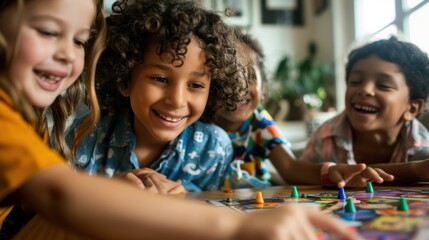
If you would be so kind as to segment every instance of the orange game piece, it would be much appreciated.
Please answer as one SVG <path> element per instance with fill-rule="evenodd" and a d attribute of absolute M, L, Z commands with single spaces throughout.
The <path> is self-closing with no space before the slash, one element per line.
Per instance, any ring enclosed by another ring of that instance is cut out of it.
<path fill-rule="evenodd" d="M 231 184 L 229 178 L 227 177 L 224 182 L 224 189 L 231 189 Z"/>
<path fill-rule="evenodd" d="M 232 189 L 225 189 L 225 193 L 232 193 L 235 191 Z"/>
<path fill-rule="evenodd" d="M 264 202 L 264 200 L 261 192 L 257 192 L 256 201 L 256 203 L 263 204 Z"/>

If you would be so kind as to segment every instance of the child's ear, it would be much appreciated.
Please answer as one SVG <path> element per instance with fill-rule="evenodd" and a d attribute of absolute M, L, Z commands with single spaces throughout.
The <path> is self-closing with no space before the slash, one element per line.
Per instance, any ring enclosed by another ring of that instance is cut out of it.
<path fill-rule="evenodd" d="M 124 90 L 120 90 L 120 93 L 125 97 L 129 97 L 130 95 L 130 93 L 129 88 L 128 88 Z"/>
<path fill-rule="evenodd" d="M 417 99 L 415 100 L 411 100 L 407 111 L 405 112 L 404 116 L 404 120 L 406 121 L 410 121 L 413 119 L 422 111 L 425 104 L 425 101 L 422 99 Z"/>

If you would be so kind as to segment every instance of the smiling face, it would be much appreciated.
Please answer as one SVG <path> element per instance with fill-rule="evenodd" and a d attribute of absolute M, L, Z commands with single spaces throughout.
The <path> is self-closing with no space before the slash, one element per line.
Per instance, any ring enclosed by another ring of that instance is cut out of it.
<path fill-rule="evenodd" d="M 352 68 L 347 84 L 345 100 L 346 104 L 346 113 L 350 122 L 355 130 L 362 131 L 374 131 L 389 132 L 394 129 L 399 130 L 405 121 L 411 121 L 419 111 L 409 99 L 409 89 L 404 75 L 401 71 L 398 65 L 384 60 L 375 55 L 372 55 L 367 58 L 357 61 Z"/>
<path fill-rule="evenodd" d="M 255 53 L 248 47 L 243 44 L 240 47 L 240 52 L 237 57 L 239 62 L 246 67 L 246 73 L 245 75 L 248 79 L 248 88 L 249 92 L 245 98 L 245 102 L 238 104 L 236 111 L 228 111 L 224 109 L 219 110 L 216 114 L 215 119 L 215 123 L 223 128 L 229 132 L 234 132 L 238 130 L 244 121 L 250 118 L 256 108 L 260 102 L 263 94 L 262 91 L 262 78 L 260 70 L 257 63 L 257 57 Z"/>
<path fill-rule="evenodd" d="M 89 38 L 91 25 L 95 15 L 95 5 L 93 0 L 37 0 L 25 2 L 22 21 L 19 26 L 15 7 L 10 7 L 0 14 L 0 29 L 5 34 L 8 44 L 17 50 L 8 72 L 9 78 L 14 80 L 13 84 L 23 93 L 32 105 L 39 107 L 47 107 L 54 101 L 56 97 L 69 87 L 79 76 L 83 69 L 85 51 L 84 44 Z"/>
<path fill-rule="evenodd" d="M 131 107 L 134 113 L 134 127 L 138 140 L 154 143 L 166 143 L 174 139 L 187 127 L 199 119 L 203 113 L 208 99 L 210 86 L 210 79 L 208 70 L 205 64 L 205 54 L 194 38 L 188 46 L 186 55 L 182 66 L 176 67 L 168 63 L 163 62 L 160 57 L 156 52 L 157 44 L 150 43 L 145 54 L 143 63 L 135 67 L 133 73 L 129 89 L 122 91 L 122 94 L 130 98 Z"/>

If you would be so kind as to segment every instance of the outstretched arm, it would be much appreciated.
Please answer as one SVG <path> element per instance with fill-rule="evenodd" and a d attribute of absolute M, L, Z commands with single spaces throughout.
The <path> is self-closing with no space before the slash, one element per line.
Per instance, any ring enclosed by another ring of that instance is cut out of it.
<path fill-rule="evenodd" d="M 296 160 L 292 152 L 286 147 L 282 145 L 278 145 L 271 150 L 269 157 L 271 161 L 285 182 L 292 184 L 327 184 L 322 182 L 321 175 L 322 164 L 301 160 Z M 331 183 L 336 185 L 339 187 L 344 187 L 345 185 L 357 187 L 362 186 L 366 186 L 366 181 L 371 181 L 381 183 L 384 181 L 391 181 L 394 177 L 379 169 L 368 168 L 365 164 L 351 165 L 343 164 L 339 164 L 329 168 L 329 172 L 328 178 Z"/>
<path fill-rule="evenodd" d="M 338 220 L 317 210 L 290 205 L 275 211 L 265 211 L 247 214 L 241 214 L 212 207 L 199 202 L 187 201 L 141 191 L 129 184 L 125 184 L 115 180 L 94 176 L 88 176 L 72 171 L 67 165 L 56 165 L 40 172 L 31 178 L 8 199 L 20 203 L 23 207 L 34 210 L 56 224 L 76 233 L 96 239 L 132 239 L 144 237 L 148 239 L 238 239 L 285 239 L 296 238 L 315 239 L 313 231 L 313 225 L 333 233 L 344 239 L 355 239 L 356 235 L 350 233 L 345 225 Z"/>
<path fill-rule="evenodd" d="M 429 159 L 409 162 L 405 163 L 400 163 L 378 164 L 369 165 L 374 168 L 379 168 L 395 176 L 393 183 L 398 184 L 406 184 L 424 181 L 429 181 Z"/>
<path fill-rule="evenodd" d="M 305 161 L 300 161 L 296 160 L 294 154 L 284 145 L 276 145 L 270 152 L 268 156 L 270 160 L 284 181 L 291 184 L 322 184 L 320 177 L 321 164 L 317 164 Z"/>

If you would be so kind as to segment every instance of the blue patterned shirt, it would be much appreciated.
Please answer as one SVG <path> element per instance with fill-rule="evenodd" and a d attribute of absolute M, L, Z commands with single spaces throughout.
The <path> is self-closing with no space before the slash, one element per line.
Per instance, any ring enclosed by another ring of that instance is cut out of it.
<path fill-rule="evenodd" d="M 169 179 L 175 181 L 180 179 L 182 184 L 187 191 L 195 191 L 216 190 L 220 189 L 223 185 L 228 166 L 232 159 L 233 152 L 231 142 L 225 131 L 219 127 L 213 124 L 208 124 L 197 121 L 184 130 L 179 136 L 168 144 L 159 158 L 150 165 L 150 168 L 164 175 Z M 135 153 L 136 141 L 136 137 L 133 130 L 132 119 L 127 113 L 114 118 L 107 116 L 102 117 L 99 123 L 90 134 L 86 137 L 77 150 L 76 160 L 73 165 L 74 168 L 86 170 L 90 174 L 101 174 L 111 177 L 117 173 L 120 172 L 139 168 L 139 163 Z M 81 121 L 81 118 L 73 123 L 67 136 L 68 143 L 70 143 L 75 129 Z"/>

